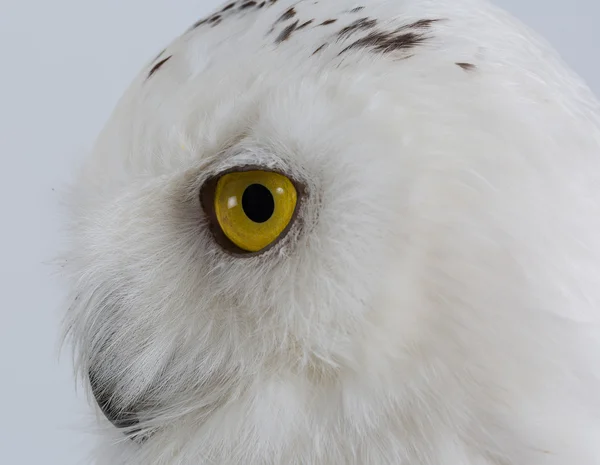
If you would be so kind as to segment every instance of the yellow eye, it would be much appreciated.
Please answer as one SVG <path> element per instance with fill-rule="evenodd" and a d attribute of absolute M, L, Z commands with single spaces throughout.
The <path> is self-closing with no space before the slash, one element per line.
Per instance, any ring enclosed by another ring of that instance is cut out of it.
<path fill-rule="evenodd" d="M 213 220 L 217 223 L 221 233 L 236 247 L 243 252 L 259 252 L 273 243 L 285 232 L 294 216 L 296 210 L 298 194 L 293 182 L 284 175 L 274 172 L 255 170 L 228 173 L 220 177 L 208 187 L 212 195 L 203 194 L 203 203 L 213 203 L 204 207 L 212 211 Z"/>

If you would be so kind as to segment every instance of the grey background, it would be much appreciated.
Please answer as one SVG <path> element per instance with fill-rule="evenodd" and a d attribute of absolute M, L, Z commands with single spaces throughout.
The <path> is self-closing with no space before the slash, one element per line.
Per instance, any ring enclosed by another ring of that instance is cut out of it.
<path fill-rule="evenodd" d="M 171 40 L 222 1 L 206 0 L 0 0 L 0 155 L 3 159 L 0 174 L 0 417 L 0 463 L 7 465 L 72 465 L 86 463 L 85 454 L 92 442 L 90 434 L 93 417 L 85 404 L 85 400 L 75 392 L 68 351 L 58 362 L 57 337 L 63 295 L 50 263 L 60 244 L 58 193 L 68 179 L 74 163 L 84 156 L 125 87 L 142 66 Z M 600 90 L 600 70 L 597 48 L 600 43 L 600 2 L 596 0 L 496 0 L 502 5 L 546 36 L 598 94 Z"/>

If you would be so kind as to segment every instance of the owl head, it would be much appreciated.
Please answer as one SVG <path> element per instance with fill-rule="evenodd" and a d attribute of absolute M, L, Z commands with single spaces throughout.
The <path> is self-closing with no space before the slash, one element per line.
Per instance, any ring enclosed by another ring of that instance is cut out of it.
<path fill-rule="evenodd" d="M 586 176 L 597 164 L 599 124 L 591 95 L 551 52 L 504 14 L 481 2 L 451 1 L 370 2 L 365 8 L 348 1 L 231 2 L 198 22 L 145 67 L 122 98 L 82 168 L 71 191 L 70 247 L 66 266 L 72 293 L 67 325 L 83 378 L 120 441 L 110 464 L 255 463 L 452 463 L 434 460 L 455 433 L 491 454 L 514 453 L 515 463 L 528 463 L 529 444 L 542 445 L 560 433 L 536 436 L 538 420 L 524 405 L 542 411 L 560 397 L 580 401 L 566 394 L 575 378 L 556 374 L 563 368 L 578 366 L 583 337 L 578 325 L 565 329 L 560 321 L 593 321 L 588 305 L 598 297 L 598 286 L 582 277 L 600 253 L 599 240 L 585 221 L 596 208 L 584 199 L 599 195 Z M 565 408 L 565 427 L 590 427 L 588 421 Z M 476 8 L 460 10 L 456 4 L 476 3 Z"/>

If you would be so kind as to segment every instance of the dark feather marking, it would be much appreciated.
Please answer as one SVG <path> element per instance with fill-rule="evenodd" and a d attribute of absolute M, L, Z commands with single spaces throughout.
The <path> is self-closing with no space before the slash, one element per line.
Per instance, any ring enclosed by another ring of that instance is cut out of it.
<path fill-rule="evenodd" d="M 165 58 L 154 65 L 150 71 L 147 78 L 148 79 L 157 71 L 169 60 L 172 58 L 172 55 Z"/>
<path fill-rule="evenodd" d="M 208 22 L 208 19 L 202 19 L 193 24 L 193 26 L 189 29 L 192 30 Z"/>
<path fill-rule="evenodd" d="M 240 6 L 240 10 L 252 7 L 257 5 L 257 2 L 255 1 L 250 1 L 246 2 Z"/>
<path fill-rule="evenodd" d="M 294 23 L 286 27 L 279 35 L 275 40 L 275 44 L 279 44 L 289 39 L 289 38 L 296 29 L 298 25 L 299 21 L 300 20 L 296 20 Z"/>
<path fill-rule="evenodd" d="M 323 50 L 323 49 L 329 44 L 325 43 L 323 44 L 314 51 L 312 55 L 314 55 Z"/>
<path fill-rule="evenodd" d="M 279 17 L 275 23 L 276 24 L 289 19 L 293 18 L 296 14 L 294 7 L 292 7 L 287 10 Z"/>
<path fill-rule="evenodd" d="M 411 32 L 403 33 L 398 34 L 398 30 L 391 32 L 373 32 L 349 45 L 340 52 L 338 56 L 350 50 L 363 48 L 367 49 L 371 49 L 375 52 L 384 54 L 400 50 L 408 50 L 423 43 L 426 39 L 424 35 Z"/>
<path fill-rule="evenodd" d="M 325 26 L 336 22 L 338 20 L 336 19 L 329 19 L 324 21 L 319 25 L 321 26 Z"/>
<path fill-rule="evenodd" d="M 267 2 L 263 1 L 256 7 L 259 9 L 264 7 L 266 3 Z"/>
<path fill-rule="evenodd" d="M 354 8 L 349 11 L 351 13 L 355 13 L 359 12 L 365 8 L 364 6 L 361 6 Z"/>
<path fill-rule="evenodd" d="M 475 70 L 477 68 L 476 65 L 469 63 L 459 62 L 461 63 L 454 63 L 458 66 L 467 72 Z"/>
<path fill-rule="evenodd" d="M 214 16 L 209 19 L 209 23 L 213 23 L 221 20 L 221 16 L 220 15 L 216 15 Z"/>
<path fill-rule="evenodd" d="M 299 30 L 311 24 L 315 20 L 310 20 L 305 22 L 296 28 L 296 30 Z"/>
<path fill-rule="evenodd" d="M 377 23 L 377 20 L 373 19 L 365 18 L 361 18 L 340 30 L 338 34 L 338 40 L 342 40 L 347 38 L 356 32 L 363 30 L 367 30 L 374 27 Z"/>
<path fill-rule="evenodd" d="M 441 21 L 441 19 L 423 19 L 400 27 L 395 30 L 395 33 L 398 34 L 404 32 L 408 32 L 416 29 L 421 30 L 425 30 L 430 28 L 436 22 Z"/>
<path fill-rule="evenodd" d="M 225 6 L 221 11 L 223 12 L 227 11 L 235 6 L 237 4 L 234 2 L 232 3 L 231 3 Z"/>
<path fill-rule="evenodd" d="M 414 28 L 425 29 L 431 27 L 433 23 L 440 21 L 440 19 L 422 19 L 410 24 L 404 27 L 409 28 Z"/>

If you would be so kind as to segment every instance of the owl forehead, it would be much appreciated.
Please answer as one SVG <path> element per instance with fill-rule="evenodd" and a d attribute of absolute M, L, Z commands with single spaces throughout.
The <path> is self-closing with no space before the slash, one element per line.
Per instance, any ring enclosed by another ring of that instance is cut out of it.
<path fill-rule="evenodd" d="M 329 1 L 325 0 L 271 0 L 259 1 L 238 0 L 229 2 L 211 14 L 197 21 L 175 41 L 158 55 L 142 73 L 142 79 L 150 81 L 170 70 L 183 70 L 185 75 L 194 76 L 215 68 L 234 68 L 238 65 L 237 73 L 263 73 L 274 72 L 277 67 L 304 67 L 321 68 L 326 65 L 331 68 L 354 61 L 358 56 L 390 57 L 396 60 L 409 58 L 433 39 L 435 27 L 443 18 L 416 11 L 403 5 L 396 5 L 392 10 L 386 2 L 362 4 L 352 0 Z"/>
<path fill-rule="evenodd" d="M 168 169 L 157 161 L 169 160 L 169 165 L 180 167 L 197 162 L 200 152 L 205 157 L 222 152 L 227 144 L 249 133 L 259 142 L 277 140 L 288 145 L 296 140 L 307 142 L 307 133 L 315 147 L 326 148 L 336 144 L 340 152 L 349 144 L 350 134 L 360 133 L 343 125 L 344 121 L 370 118 L 369 124 L 383 126 L 389 115 L 383 111 L 361 112 L 366 108 L 375 110 L 390 106 L 393 100 L 385 96 L 386 90 L 395 96 L 415 94 L 408 88 L 423 80 L 423 68 L 432 66 L 431 53 L 439 54 L 436 48 L 455 19 L 448 8 L 427 9 L 423 2 L 410 0 L 405 2 L 338 0 L 267 0 L 259 2 L 236 0 L 225 4 L 211 14 L 196 21 L 143 69 L 119 104 L 97 145 L 98 157 L 115 159 L 114 164 L 131 152 L 149 164 L 158 164 L 158 173 Z M 470 48 L 449 53 L 445 42 L 444 80 L 470 80 L 478 74 Z M 346 128 L 344 135 L 334 138 L 333 128 Z M 440 79 L 437 71 L 429 74 L 430 79 Z M 264 125 L 253 124 L 262 119 Z"/>
<path fill-rule="evenodd" d="M 341 65 L 352 66 L 365 57 L 385 63 L 392 59 L 409 60 L 416 50 L 433 38 L 435 25 L 442 20 L 438 17 L 413 12 L 402 15 L 402 19 L 390 19 L 389 11 L 382 11 L 382 5 L 390 9 L 388 4 L 376 2 L 368 6 L 352 0 L 325 1 L 311 0 L 299 1 L 281 0 L 251 1 L 237 0 L 225 4 L 209 15 L 197 21 L 144 68 L 130 90 L 128 102 L 133 113 L 126 111 L 124 117 L 134 117 L 138 130 L 145 133 L 188 124 L 196 124 L 189 112 L 207 115 L 213 121 L 225 121 L 214 116 L 217 110 L 224 112 L 229 101 L 236 100 L 235 111 L 252 108 L 251 100 L 261 101 L 270 90 L 304 82 L 308 78 L 320 79 L 323 74 L 336 72 Z M 372 67 L 355 67 L 363 78 L 368 74 L 376 74 Z M 344 68 L 344 79 L 352 79 L 352 72 Z M 132 133 L 133 140 L 148 139 Z M 286 101 L 294 100 L 294 96 L 286 95 Z"/>

